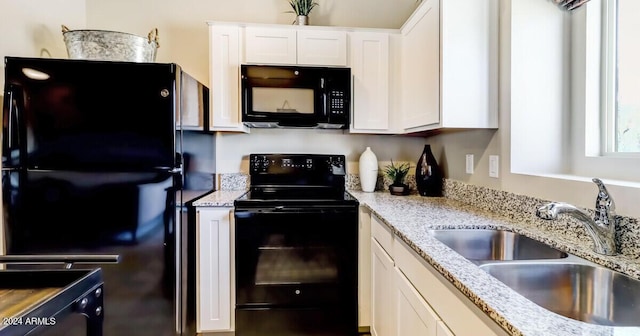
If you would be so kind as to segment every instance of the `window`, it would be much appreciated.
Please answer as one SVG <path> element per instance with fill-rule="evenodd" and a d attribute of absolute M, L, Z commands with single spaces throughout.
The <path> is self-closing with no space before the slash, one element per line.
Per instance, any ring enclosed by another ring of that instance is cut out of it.
<path fill-rule="evenodd" d="M 608 0 L 604 2 L 603 15 L 603 50 L 604 98 L 603 110 L 605 115 L 603 124 L 604 154 L 609 155 L 632 153 L 640 153 L 640 41 L 637 33 L 640 29 L 640 0 Z"/>
<path fill-rule="evenodd" d="M 628 58 L 640 55 L 640 44 L 633 39 L 637 34 L 637 29 L 633 27 L 640 21 L 640 0 L 591 0 L 587 5 L 571 14 L 571 93 L 571 115 L 569 125 L 571 137 L 567 174 L 632 182 L 640 182 L 640 145 L 638 136 L 640 123 L 640 68 L 635 60 Z M 625 11 L 623 16 L 618 15 Z"/>

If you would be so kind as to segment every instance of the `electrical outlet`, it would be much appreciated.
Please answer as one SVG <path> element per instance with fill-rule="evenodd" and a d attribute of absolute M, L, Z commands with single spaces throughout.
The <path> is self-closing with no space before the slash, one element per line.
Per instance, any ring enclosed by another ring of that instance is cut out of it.
<path fill-rule="evenodd" d="M 466 173 L 469 174 L 473 174 L 474 172 L 474 155 L 472 154 L 467 154 L 466 157 Z"/>
<path fill-rule="evenodd" d="M 499 156 L 497 155 L 490 155 L 489 158 L 489 176 L 491 177 L 498 178 L 499 176 Z"/>

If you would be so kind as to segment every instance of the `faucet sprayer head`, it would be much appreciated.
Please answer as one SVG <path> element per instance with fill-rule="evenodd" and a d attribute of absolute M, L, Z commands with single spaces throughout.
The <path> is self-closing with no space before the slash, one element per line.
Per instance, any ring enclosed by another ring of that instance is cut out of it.
<path fill-rule="evenodd" d="M 558 212 L 556 207 L 556 203 L 550 203 L 541 207 L 536 210 L 536 216 L 542 219 L 549 220 L 553 220 L 557 219 L 558 215 Z"/>

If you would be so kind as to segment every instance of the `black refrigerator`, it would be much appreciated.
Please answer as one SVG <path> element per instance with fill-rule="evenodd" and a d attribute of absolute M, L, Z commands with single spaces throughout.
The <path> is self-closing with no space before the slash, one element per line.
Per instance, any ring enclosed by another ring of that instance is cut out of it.
<path fill-rule="evenodd" d="M 119 255 L 118 264 L 74 264 L 74 268 L 102 268 L 104 281 L 104 335 L 153 336 L 194 335 L 194 268 L 193 233 L 181 219 L 183 177 L 181 110 L 184 106 L 207 109 L 207 88 L 172 63 L 145 63 L 6 57 L 2 139 L 2 166 L 3 252 L 8 255 L 28 254 Z M 81 316 L 70 316 L 45 331 L 45 335 L 84 335 L 86 326 Z M 54 265 L 24 265 L 8 264 L 7 268 L 58 267 Z"/>

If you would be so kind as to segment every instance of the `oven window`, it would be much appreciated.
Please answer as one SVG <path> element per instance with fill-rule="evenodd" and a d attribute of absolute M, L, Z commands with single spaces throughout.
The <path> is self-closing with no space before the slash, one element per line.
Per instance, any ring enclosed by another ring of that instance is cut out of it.
<path fill-rule="evenodd" d="M 256 285 L 276 285 L 291 284 L 336 282 L 338 278 L 337 255 L 335 248 L 326 246 L 321 243 L 307 237 L 303 239 L 295 239 L 300 237 L 289 238 L 283 234 L 269 234 L 259 249 L 259 253 L 255 279 Z"/>
<path fill-rule="evenodd" d="M 252 87 L 253 103 L 253 111 L 276 113 L 289 113 L 310 114 L 314 114 L 314 90 L 303 88 L 284 88 L 262 87 Z"/>

